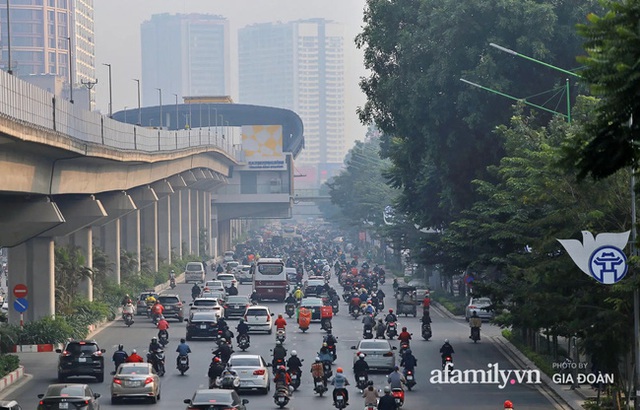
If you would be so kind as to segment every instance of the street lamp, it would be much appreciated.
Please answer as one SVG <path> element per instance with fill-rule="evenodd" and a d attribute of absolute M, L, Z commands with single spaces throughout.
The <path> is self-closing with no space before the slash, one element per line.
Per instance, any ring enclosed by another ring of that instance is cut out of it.
<path fill-rule="evenodd" d="M 124 106 L 124 122 L 127 123 L 127 110 L 128 106 Z"/>
<path fill-rule="evenodd" d="M 162 108 L 162 89 L 160 88 L 156 88 L 157 91 L 158 89 L 159 95 L 159 99 L 160 115 L 160 119 L 159 124 L 161 130 L 163 127 Z"/>
<path fill-rule="evenodd" d="M 71 41 L 71 37 L 67 37 L 68 43 L 68 48 L 69 76 L 70 98 L 70 103 L 74 104 L 73 95 L 73 85 L 72 68 L 72 64 L 71 47 L 72 43 Z"/>
<path fill-rule="evenodd" d="M 174 93 L 173 95 L 175 96 L 176 118 L 176 130 L 180 129 L 179 128 L 179 119 L 178 102 L 178 94 Z"/>
<path fill-rule="evenodd" d="M 6 5 L 7 23 L 7 35 L 8 57 L 8 66 L 7 73 L 11 75 L 13 74 L 13 72 L 11 66 L 12 62 L 11 61 L 11 42 L 10 21 L 10 0 L 5 0 L 7 1 Z"/>
<path fill-rule="evenodd" d="M 81 84 L 87 87 L 88 91 L 88 97 L 89 111 L 91 111 L 91 91 L 96 84 L 98 83 L 98 79 L 96 77 L 95 81 L 86 80 L 88 81 L 86 81 L 81 79 Z"/>
<path fill-rule="evenodd" d="M 109 81 L 109 118 L 112 118 L 113 111 L 112 92 L 112 75 L 111 64 L 105 63 L 103 63 L 103 65 L 108 67 Z"/>
<path fill-rule="evenodd" d="M 138 104 L 138 118 L 137 125 L 140 126 L 142 125 L 141 116 L 141 102 L 140 83 L 140 79 L 134 79 L 132 80 L 137 82 L 137 94 L 138 100 L 137 98 Z"/>

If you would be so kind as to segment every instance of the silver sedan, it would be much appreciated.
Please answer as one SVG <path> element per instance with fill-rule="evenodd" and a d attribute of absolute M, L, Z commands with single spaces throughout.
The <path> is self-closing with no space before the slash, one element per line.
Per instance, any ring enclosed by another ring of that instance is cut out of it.
<path fill-rule="evenodd" d="M 135 398 L 150 399 L 151 402 L 156 403 L 160 398 L 160 390 L 161 388 L 160 379 L 150 363 L 123 363 L 118 368 L 113 378 L 111 385 L 111 403 L 114 404 L 125 398 Z"/>
<path fill-rule="evenodd" d="M 396 364 L 395 350 L 398 349 L 394 346 L 391 346 L 388 340 L 374 339 L 362 339 L 357 346 L 351 346 L 352 349 L 356 350 L 353 360 L 354 364 L 358 360 L 360 352 L 365 355 L 365 359 L 370 369 L 381 370 L 393 370 Z"/>

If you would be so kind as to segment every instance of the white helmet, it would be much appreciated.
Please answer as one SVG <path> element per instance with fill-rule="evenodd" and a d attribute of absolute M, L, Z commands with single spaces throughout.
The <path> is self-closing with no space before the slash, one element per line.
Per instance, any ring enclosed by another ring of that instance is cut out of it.
<path fill-rule="evenodd" d="M 446 339 L 444 341 L 445 345 L 447 343 L 449 343 L 449 341 L 450 340 Z"/>
<path fill-rule="evenodd" d="M 365 354 L 364 353 L 360 353 L 359 356 L 361 358 L 365 358 Z"/>
<path fill-rule="evenodd" d="M 297 356 L 297 351 L 293 350 L 291 352 L 291 356 Z"/>

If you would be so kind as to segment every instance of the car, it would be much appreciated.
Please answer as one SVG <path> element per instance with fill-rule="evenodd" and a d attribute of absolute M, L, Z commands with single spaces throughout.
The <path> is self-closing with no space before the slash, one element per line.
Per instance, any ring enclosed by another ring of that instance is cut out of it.
<path fill-rule="evenodd" d="M 465 318 L 468 322 L 474 311 L 477 312 L 478 317 L 484 320 L 489 320 L 493 319 L 494 315 L 493 311 L 488 310 L 488 308 L 492 303 L 490 299 L 486 297 L 481 297 L 477 298 L 471 297 L 468 305 L 465 310 Z"/>
<path fill-rule="evenodd" d="M 230 273 L 221 273 L 217 275 L 216 279 L 222 282 L 224 289 L 226 290 L 229 288 L 233 285 L 237 287 L 237 281 L 234 275 Z"/>
<path fill-rule="evenodd" d="M 311 318 L 312 322 L 314 320 L 321 321 L 321 311 L 320 309 L 323 305 L 323 301 L 321 298 L 313 297 L 305 297 L 301 300 L 300 307 L 304 307 L 310 310 L 312 314 Z"/>
<path fill-rule="evenodd" d="M 221 317 L 225 315 L 224 310 L 218 299 L 214 298 L 199 297 L 189 304 L 190 308 L 190 314 L 196 311 L 201 311 L 206 310 L 215 312 L 217 317 Z"/>
<path fill-rule="evenodd" d="M 224 307 L 224 316 L 226 319 L 235 318 L 240 318 L 244 317 L 246 310 L 251 304 L 250 300 L 248 296 L 240 295 L 236 295 L 232 296 L 228 296 L 225 302 Z"/>
<path fill-rule="evenodd" d="M 186 328 L 186 340 L 191 340 L 194 338 L 216 338 L 218 335 L 218 329 L 217 324 L 218 320 L 218 316 L 216 312 L 211 310 L 194 311 L 187 320 L 186 318 L 187 323 Z"/>
<path fill-rule="evenodd" d="M 174 318 L 182 322 L 184 319 L 183 308 L 183 304 L 181 300 L 179 295 L 175 294 L 162 294 L 157 297 L 157 299 L 164 308 L 163 312 L 163 316 L 168 319 L 169 318 Z"/>
<path fill-rule="evenodd" d="M 145 291 L 140 293 L 137 299 L 136 304 L 136 309 L 135 314 L 138 315 L 146 315 L 147 313 L 147 307 L 146 298 L 151 295 L 152 295 L 157 298 L 158 294 L 154 291 Z"/>
<path fill-rule="evenodd" d="M 223 282 L 219 280 L 209 280 L 204 283 L 203 288 L 203 292 L 212 291 L 218 291 L 225 292 L 225 288 Z"/>
<path fill-rule="evenodd" d="M 37 394 L 40 401 L 36 410 L 50 410 L 54 409 L 59 410 L 100 410 L 98 399 L 101 395 L 93 392 L 91 388 L 86 384 L 50 384 L 44 394 Z"/>
<path fill-rule="evenodd" d="M 22 408 L 18 403 L 17 401 L 13 400 L 4 400 L 0 401 L 0 410 L 22 410 Z"/>
<path fill-rule="evenodd" d="M 247 307 L 244 318 L 249 328 L 250 332 L 260 331 L 264 331 L 271 335 L 272 332 L 273 321 L 272 318 L 273 314 L 267 306 L 257 305 Z"/>
<path fill-rule="evenodd" d="M 226 272 L 229 273 L 231 272 L 239 266 L 241 264 L 237 261 L 228 261 L 230 262 L 226 262 L 224 266 Z"/>
<path fill-rule="evenodd" d="M 234 274 L 239 282 L 240 283 L 251 283 L 253 280 L 251 273 L 251 265 L 239 265 L 239 266 L 235 268 Z"/>
<path fill-rule="evenodd" d="M 353 360 L 354 364 L 359 358 L 360 353 L 365 353 L 365 359 L 370 369 L 378 370 L 393 371 L 396 364 L 396 359 L 394 351 L 398 348 L 396 346 L 392 346 L 388 340 L 378 339 L 361 339 L 357 346 L 351 346 L 351 348 L 356 350 Z"/>
<path fill-rule="evenodd" d="M 295 283 L 297 280 L 297 272 L 296 268 L 291 267 L 287 267 L 286 266 L 285 271 L 287 275 L 287 278 L 290 283 Z"/>
<path fill-rule="evenodd" d="M 231 356 L 229 362 L 234 370 L 237 372 L 240 378 L 240 390 L 256 390 L 260 391 L 264 394 L 268 394 L 270 390 L 270 373 L 267 364 L 262 356 L 253 354 L 238 353 Z"/>
<path fill-rule="evenodd" d="M 200 283 L 205 280 L 206 270 L 205 265 L 201 262 L 188 262 L 185 267 L 184 275 L 185 283 Z"/>
<path fill-rule="evenodd" d="M 234 261 L 235 255 L 236 254 L 232 251 L 226 251 L 224 254 L 223 258 L 223 262 L 229 262 Z"/>
<path fill-rule="evenodd" d="M 324 291 L 325 280 L 321 277 L 311 277 L 305 282 L 304 291 L 305 296 L 317 296 Z"/>
<path fill-rule="evenodd" d="M 213 299 L 217 300 L 222 303 L 226 300 L 227 296 L 225 291 L 217 290 L 206 290 L 208 291 L 203 291 L 200 296 L 200 298 L 207 299 Z"/>
<path fill-rule="evenodd" d="M 103 382 L 105 369 L 104 364 L 104 357 L 105 349 L 100 349 L 95 340 L 85 340 L 73 341 L 68 341 L 64 349 L 56 349 L 56 352 L 60 354 L 58 361 L 58 381 L 61 383 L 65 382 L 68 377 L 77 376 L 88 376 L 95 377 L 98 382 Z"/>
<path fill-rule="evenodd" d="M 190 410 L 201 410 L 219 409 L 230 410 L 246 410 L 245 405 L 250 401 L 246 399 L 241 399 L 235 390 L 219 389 L 200 389 L 195 391 L 195 392 L 191 399 L 185 399 L 184 403 L 188 405 L 185 409 Z"/>
<path fill-rule="evenodd" d="M 115 404 L 120 401 L 126 398 L 134 398 L 149 399 L 153 404 L 160 400 L 160 394 L 161 384 L 160 379 L 150 363 L 122 363 L 117 369 L 111 384 L 111 404 Z"/>

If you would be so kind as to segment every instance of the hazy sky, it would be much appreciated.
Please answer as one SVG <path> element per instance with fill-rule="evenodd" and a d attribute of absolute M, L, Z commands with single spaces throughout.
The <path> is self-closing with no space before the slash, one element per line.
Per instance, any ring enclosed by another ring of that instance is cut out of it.
<path fill-rule="evenodd" d="M 229 19 L 232 51 L 232 96 L 237 102 L 237 63 L 236 58 L 237 30 L 249 24 L 321 17 L 345 24 L 346 28 L 345 53 L 346 109 L 346 125 L 348 145 L 353 141 L 363 139 L 365 128 L 360 124 L 354 111 L 366 101 L 358 86 L 358 78 L 367 74 L 363 66 L 362 52 L 356 48 L 353 40 L 362 26 L 362 16 L 365 0 L 95 0 L 95 35 L 97 76 L 99 80 L 96 97 L 98 108 L 104 113 L 108 113 L 108 68 L 102 64 L 112 64 L 113 111 L 137 107 L 137 84 L 132 79 L 141 77 L 140 25 L 154 14 L 163 13 L 204 13 L 221 15 Z M 173 103 L 175 97 L 168 96 L 162 100 L 166 104 Z"/>

